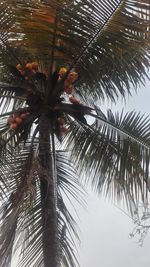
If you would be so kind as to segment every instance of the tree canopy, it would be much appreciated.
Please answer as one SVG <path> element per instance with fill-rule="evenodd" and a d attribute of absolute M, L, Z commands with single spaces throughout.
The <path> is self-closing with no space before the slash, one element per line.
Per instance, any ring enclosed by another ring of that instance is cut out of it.
<path fill-rule="evenodd" d="M 105 2 L 98 0 L 34 1 L 15 1 L 9 0 L 0 2 L 0 71 L 1 75 L 0 88 L 0 194 L 1 204 L 0 263 L 3 267 L 10 266 L 12 257 L 21 245 L 19 266 L 70 267 L 78 266 L 78 261 L 76 257 L 74 237 L 78 238 L 77 225 L 66 204 L 65 197 L 69 198 L 72 204 L 76 201 L 85 206 L 83 182 L 90 183 L 96 190 L 119 200 L 123 199 L 131 213 L 139 198 L 145 203 L 148 199 L 148 185 L 150 158 L 150 119 L 140 113 L 133 112 L 113 114 L 109 109 L 106 115 L 101 110 L 102 101 L 107 100 L 116 101 L 120 96 L 124 98 L 148 78 L 150 41 L 149 29 L 150 25 L 150 6 L 148 0 L 110 0 Z"/>

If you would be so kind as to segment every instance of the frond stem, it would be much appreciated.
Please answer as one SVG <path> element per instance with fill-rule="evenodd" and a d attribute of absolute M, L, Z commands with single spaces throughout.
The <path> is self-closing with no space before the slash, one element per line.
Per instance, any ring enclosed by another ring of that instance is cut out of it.
<path fill-rule="evenodd" d="M 100 120 L 106 124 L 110 126 L 114 129 L 125 135 L 129 138 L 132 138 L 134 141 L 139 143 L 143 145 L 146 149 L 150 149 L 150 145 L 149 145 L 142 140 L 139 139 L 134 136 L 130 133 L 130 134 L 125 130 L 118 127 L 112 123 L 101 117 L 91 113 L 87 113 L 87 115 L 91 115 L 90 116 L 95 118 L 96 119 Z"/>
<path fill-rule="evenodd" d="M 0 118 L 3 117 L 5 117 L 13 114 L 17 112 L 22 112 L 26 111 L 24 112 L 29 111 L 31 110 L 28 108 L 20 108 L 19 110 L 17 109 L 18 110 L 13 110 L 13 111 L 1 114 L 0 113 Z"/>
<path fill-rule="evenodd" d="M 87 44 L 81 51 L 77 57 L 75 58 L 70 66 L 69 71 L 79 62 L 77 61 L 81 61 L 80 60 L 89 47 L 92 45 L 93 41 L 97 38 L 101 31 L 103 31 L 103 30 L 110 20 L 113 15 L 119 7 L 123 1 L 121 0 L 116 7 L 108 17 L 105 22 L 96 32 L 91 38 Z"/>
<path fill-rule="evenodd" d="M 9 52 L 9 53 L 12 57 L 13 58 L 19 63 L 23 66 L 23 63 L 21 61 L 15 54 L 9 45 L 0 37 L 0 39 L 5 46 Z"/>

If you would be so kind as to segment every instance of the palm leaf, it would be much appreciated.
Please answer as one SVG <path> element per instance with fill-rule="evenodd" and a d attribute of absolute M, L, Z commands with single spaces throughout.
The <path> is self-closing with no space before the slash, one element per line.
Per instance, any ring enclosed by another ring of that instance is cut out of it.
<path fill-rule="evenodd" d="M 53 58 L 58 66 L 61 64 L 69 65 L 73 62 L 79 61 L 77 68 L 82 78 L 77 88 L 83 94 L 87 93 L 95 97 L 102 97 L 106 96 L 112 99 L 120 94 L 124 96 L 126 91 L 131 92 L 130 87 L 131 83 L 135 88 L 140 82 L 144 82 L 146 75 L 146 70 L 149 66 L 149 33 L 149 17 L 147 13 L 149 6 L 147 2 L 139 1 L 121 1 L 117 0 L 113 2 L 108 0 L 106 6 L 99 1 L 85 1 L 81 1 L 78 3 L 68 1 L 67 3 L 62 1 L 59 5 L 56 0 L 50 4 L 46 3 L 44 4 L 24 3 L 18 3 L 13 7 L 16 14 L 16 26 L 14 26 L 14 34 L 17 31 L 22 34 L 22 49 L 28 46 L 30 49 L 24 53 L 24 59 L 28 57 L 27 55 L 42 59 L 46 66 L 50 65 L 49 59 L 54 48 Z M 59 19 L 58 25 L 55 25 L 55 18 L 57 12 Z M 53 43 L 54 33 L 56 36 L 55 47 Z"/>
<path fill-rule="evenodd" d="M 116 198 L 125 200 L 128 207 L 132 211 L 132 207 L 139 198 L 144 202 L 147 198 L 148 191 L 147 184 L 149 173 L 149 147 L 149 119 L 133 112 L 125 115 L 113 114 L 109 111 L 106 117 L 97 107 L 91 108 L 86 105 L 62 103 L 59 92 L 64 89 L 60 86 L 66 78 L 68 73 L 61 82 L 52 83 L 52 72 L 62 65 L 67 66 L 69 70 L 76 67 L 81 77 L 75 87 L 76 94 L 80 96 L 86 103 L 107 97 L 113 100 L 120 94 L 124 97 L 126 92 L 131 92 L 131 84 L 135 89 L 140 82 L 144 82 L 149 64 L 149 5 L 148 1 L 121 1 L 117 0 L 104 3 L 97 1 L 44 1 L 36 3 L 35 1 L 14 1 L 1 2 L 0 21 L 0 44 L 1 48 L 0 57 L 0 71 L 2 75 L 2 82 L 0 86 L 0 150 L 1 160 L 0 179 L 1 199 L 3 203 L 1 215 L 1 245 L 0 250 L 1 266 L 9 266 L 12 255 L 18 251 L 18 246 L 22 245 L 19 266 L 42 266 L 45 259 L 44 243 L 45 230 L 50 232 L 44 225 L 49 206 L 54 210 L 55 219 L 50 218 L 52 229 L 57 228 L 53 239 L 59 243 L 53 246 L 53 250 L 61 266 L 75 267 L 78 263 L 76 257 L 74 237 L 79 238 L 74 217 L 67 208 L 68 201 L 79 200 L 79 204 L 84 204 L 80 183 L 72 165 L 71 161 L 83 167 L 78 170 L 83 176 L 88 173 L 87 179 L 99 192 L 103 192 Z M 57 120 L 60 115 L 65 116 L 66 124 L 70 127 L 63 144 L 67 146 L 67 151 L 58 151 L 55 155 L 55 143 L 54 132 L 60 141 L 60 139 L 55 130 Z M 29 111 L 29 115 L 15 131 L 11 131 L 6 119 L 16 110 L 22 110 Z M 24 76 L 14 67 L 19 62 L 25 69 L 25 63 L 36 60 L 41 71 L 33 75 Z M 43 185 L 44 183 L 44 198 L 51 201 L 50 206 L 43 205 L 42 195 Z M 56 191 L 56 196 L 53 190 L 49 191 L 49 182 L 53 183 Z M 86 115 L 94 117 L 94 124 L 90 123 Z M 46 192 L 51 192 L 50 198 L 45 197 Z M 38 124 L 35 130 L 34 122 Z M 53 243 L 48 239 L 48 245 Z M 56 222 L 54 228 L 52 220 Z M 56 176 L 51 179 L 52 173 Z M 51 157 L 53 161 L 50 167 Z M 37 105 L 34 106 L 34 99 Z"/>
<path fill-rule="evenodd" d="M 115 199 L 124 199 L 128 207 L 140 199 L 144 202 L 147 198 L 148 192 L 147 184 L 149 175 L 150 153 L 149 119 L 139 114 L 132 112 L 123 115 L 123 113 L 119 116 L 118 112 L 115 116 L 109 109 L 107 116 L 100 112 L 95 123 L 90 126 L 89 125 L 85 125 L 79 121 L 78 123 L 73 120 L 72 119 L 71 130 L 66 140 L 67 146 L 71 147 L 72 153 L 72 158 L 75 159 L 77 166 L 82 166 L 80 172 L 83 174 L 80 176 L 86 178 L 85 181 L 91 184 L 97 192 L 102 192 L 112 196 Z"/>
<path fill-rule="evenodd" d="M 31 144 L 21 149 L 21 155 L 17 148 L 11 159 L 11 162 L 5 163 L 5 167 L 1 169 L 1 178 L 6 179 L 5 195 L 1 212 L 1 232 L 1 247 L 0 251 L 1 259 L 1 266 L 9 266 L 12 254 L 17 254 L 19 249 L 20 254 L 20 261 L 19 266 L 30 266 L 32 262 L 34 266 L 43 266 L 42 241 L 42 237 L 43 227 L 41 213 L 41 203 L 39 178 L 44 171 L 38 160 L 32 153 L 30 147 Z M 83 189 L 81 188 L 75 172 L 71 163 L 68 159 L 67 153 L 61 151 L 57 153 L 58 188 L 58 231 L 60 255 L 59 256 L 61 265 L 66 261 L 69 266 L 77 266 L 77 261 L 75 248 L 74 237 L 79 238 L 77 232 L 77 225 L 75 220 L 66 206 L 64 198 L 66 194 L 72 204 L 73 198 L 81 204 L 84 205 L 83 194 Z M 38 142 L 35 142 L 33 149 L 36 151 Z M 21 246 L 22 248 L 20 253 Z"/>

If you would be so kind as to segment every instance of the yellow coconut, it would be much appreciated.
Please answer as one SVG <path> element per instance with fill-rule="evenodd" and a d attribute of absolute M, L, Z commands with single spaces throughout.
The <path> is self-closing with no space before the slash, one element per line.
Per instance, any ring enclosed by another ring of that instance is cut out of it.
<path fill-rule="evenodd" d="M 59 76 L 62 78 L 64 74 L 68 71 L 68 69 L 64 67 L 61 67 L 59 71 Z"/>
<path fill-rule="evenodd" d="M 22 68 L 21 64 L 17 64 L 16 67 L 19 71 L 23 69 Z"/>

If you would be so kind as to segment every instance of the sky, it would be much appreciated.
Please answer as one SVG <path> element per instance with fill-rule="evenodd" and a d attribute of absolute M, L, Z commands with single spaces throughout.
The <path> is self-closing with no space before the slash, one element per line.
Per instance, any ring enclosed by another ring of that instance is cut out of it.
<path fill-rule="evenodd" d="M 129 238 L 129 233 L 131 233 L 134 226 L 131 220 L 121 211 L 116 207 L 102 198 L 100 200 L 91 194 L 88 201 L 88 212 L 83 212 L 81 216 L 82 216 L 81 231 L 81 236 L 80 259 L 81 267 L 121 267 L 149 267 L 150 265 L 149 249 L 150 243 L 150 235 L 147 235 L 142 249 L 137 242 L 137 240 Z"/>
<path fill-rule="evenodd" d="M 80 251 L 80 259 L 81 267 L 150 267 L 150 256 L 149 252 L 150 244 L 150 230 L 144 241 L 143 247 L 140 247 L 139 244 L 135 238 L 131 239 L 129 235 L 132 231 L 134 227 L 133 221 L 112 203 L 102 197 L 97 196 L 89 190 L 89 195 L 87 203 L 87 210 L 80 210 L 79 214 L 80 220 L 80 226 L 81 232 L 80 236 L 81 240 Z M 129 98 L 126 105 L 122 102 L 120 102 L 116 105 L 109 105 L 110 109 L 121 111 L 123 106 L 124 106 L 125 111 L 130 111 L 132 110 L 141 111 L 141 113 L 150 114 L 150 82 L 147 82 L 146 86 L 141 87 L 138 91 L 138 95 L 134 94 L 134 96 Z M 107 108 L 104 106 L 104 110 Z"/>

